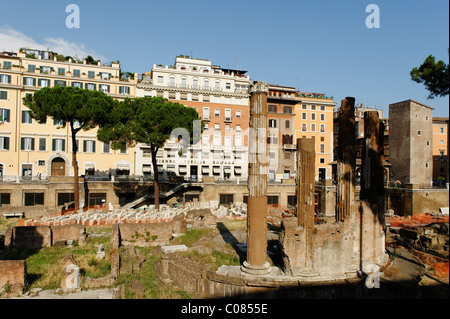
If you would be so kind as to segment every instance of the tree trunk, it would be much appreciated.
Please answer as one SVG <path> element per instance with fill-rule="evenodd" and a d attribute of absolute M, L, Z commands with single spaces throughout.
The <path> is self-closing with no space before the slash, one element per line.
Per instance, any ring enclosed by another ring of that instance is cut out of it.
<path fill-rule="evenodd" d="M 72 135 L 72 163 L 74 170 L 74 212 L 76 213 L 79 209 L 80 204 L 79 197 L 78 169 L 77 154 L 76 133 L 80 130 L 78 129 L 74 129 L 73 122 L 70 122 L 71 131 Z"/>
<path fill-rule="evenodd" d="M 154 177 L 154 195 L 155 209 L 158 210 L 159 210 L 159 187 L 158 182 L 159 184 L 159 178 L 158 169 L 156 161 L 156 154 L 158 150 L 158 148 L 155 148 L 152 144 L 151 147 L 151 152 L 152 162 Z"/>

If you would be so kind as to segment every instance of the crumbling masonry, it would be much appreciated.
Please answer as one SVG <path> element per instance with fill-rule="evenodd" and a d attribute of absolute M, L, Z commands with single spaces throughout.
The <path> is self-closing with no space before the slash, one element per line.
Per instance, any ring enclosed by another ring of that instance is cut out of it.
<path fill-rule="evenodd" d="M 362 179 L 361 200 L 355 201 L 355 173 L 354 108 L 355 98 L 348 97 L 342 101 L 339 111 L 340 118 L 339 125 L 339 146 L 336 213 L 335 218 L 325 219 L 324 223 L 314 225 L 313 201 L 309 200 L 313 196 L 314 188 L 311 184 L 314 179 L 306 172 L 315 172 L 314 161 L 308 160 L 309 156 L 313 156 L 314 148 L 310 146 L 311 142 L 306 139 L 299 139 L 297 147 L 297 193 L 298 197 L 297 208 L 297 218 L 288 218 L 283 221 L 280 237 L 283 253 L 284 270 L 286 274 L 311 280 L 334 280 L 352 278 L 356 277 L 359 272 L 369 272 L 373 264 L 380 265 L 386 262 L 384 242 L 384 224 L 383 181 L 382 163 L 383 159 L 383 135 L 384 127 L 380 123 L 377 112 L 368 112 L 365 119 L 365 151 L 362 159 L 363 173 Z"/>

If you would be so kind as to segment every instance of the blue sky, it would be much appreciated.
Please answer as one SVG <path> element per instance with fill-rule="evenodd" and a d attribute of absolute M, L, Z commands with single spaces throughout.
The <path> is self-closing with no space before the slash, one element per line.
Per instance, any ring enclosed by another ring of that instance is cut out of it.
<path fill-rule="evenodd" d="M 182 54 L 211 60 L 216 65 L 247 70 L 253 80 L 260 80 L 275 84 L 299 87 L 301 91 L 326 93 L 338 103 L 347 96 L 355 96 L 357 103 L 385 110 L 387 116 L 388 104 L 410 99 L 435 107 L 433 115 L 449 117 L 449 97 L 427 99 L 429 93 L 422 85 L 411 81 L 409 73 L 414 66 L 419 66 L 429 54 L 448 63 L 449 33 L 449 0 L 418 1 L 414 0 L 343 0 L 339 1 L 235 0 L 146 1 L 142 0 L 117 1 L 53 0 L 21 0 L 4 3 L 0 12 L 0 50 L 28 43 L 32 46 L 48 46 L 53 50 L 88 53 L 107 62 L 120 60 L 124 71 L 143 73 L 151 70 L 153 64 L 173 64 L 176 55 Z M 80 7 L 80 29 L 66 29 L 66 6 L 73 3 Z M 380 12 L 380 29 L 367 29 L 365 22 L 367 17 L 366 6 L 372 3 L 378 5 Z"/>

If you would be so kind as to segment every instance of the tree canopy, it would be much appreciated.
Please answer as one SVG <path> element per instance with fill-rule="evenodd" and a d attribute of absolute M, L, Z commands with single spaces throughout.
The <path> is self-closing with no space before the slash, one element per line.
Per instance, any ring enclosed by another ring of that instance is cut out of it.
<path fill-rule="evenodd" d="M 410 74 L 412 80 L 418 83 L 424 83 L 425 86 L 430 93 L 428 98 L 431 99 L 435 97 L 444 96 L 449 95 L 449 65 L 444 63 L 442 60 L 435 62 L 435 56 L 429 55 L 424 62 L 419 68 L 415 67 L 411 70 Z"/>
<path fill-rule="evenodd" d="M 160 97 L 143 97 L 145 98 L 126 99 L 116 105 L 113 111 L 109 114 L 107 123 L 99 129 L 97 135 L 98 139 L 104 142 L 111 142 L 112 149 L 121 149 L 138 143 L 142 143 L 150 146 L 154 178 L 155 207 L 159 209 L 158 170 L 156 162 L 156 153 L 175 132 L 177 138 L 182 137 L 183 143 L 186 146 L 194 140 L 194 121 L 199 120 L 199 116 L 197 112 L 194 108 L 190 108 L 178 103 L 174 103 Z M 204 123 L 199 126 L 199 134 L 203 131 Z M 195 141 L 199 141 L 199 137 Z"/>
<path fill-rule="evenodd" d="M 78 166 L 76 155 L 77 151 L 76 134 L 81 130 L 88 130 L 98 126 L 104 125 L 116 102 L 110 97 L 102 92 L 69 87 L 56 86 L 52 88 L 44 88 L 34 93 L 34 95 L 29 94 L 23 100 L 24 105 L 28 107 L 31 111 L 31 116 L 39 122 L 44 123 L 48 117 L 52 117 L 55 121 L 61 121 L 63 126 L 69 125 L 71 130 L 72 148 L 72 158 L 74 170 L 74 201 L 75 211 L 79 209 Z"/>

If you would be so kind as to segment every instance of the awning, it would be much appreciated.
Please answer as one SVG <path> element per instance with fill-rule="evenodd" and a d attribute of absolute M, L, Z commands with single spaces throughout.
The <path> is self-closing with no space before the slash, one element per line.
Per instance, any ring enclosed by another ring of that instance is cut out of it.
<path fill-rule="evenodd" d="M 85 170 L 94 169 L 95 169 L 95 164 L 93 163 L 85 163 L 84 166 L 85 166 Z"/>
<path fill-rule="evenodd" d="M 217 174 L 220 174 L 220 168 L 215 168 L 217 167 L 213 168 L 213 172 Z"/>
<path fill-rule="evenodd" d="M 121 170 L 130 170 L 130 164 L 117 164 L 116 169 Z"/>
<path fill-rule="evenodd" d="M 145 172 L 152 172 L 152 169 L 150 165 L 144 165 L 142 171 Z"/>
<path fill-rule="evenodd" d="M 242 174 L 242 170 L 241 167 L 235 167 L 235 174 Z"/>
<path fill-rule="evenodd" d="M 187 173 L 187 167 L 185 166 L 180 166 L 179 168 L 179 172 L 185 173 L 186 171 Z"/>
<path fill-rule="evenodd" d="M 231 168 L 224 168 L 224 172 L 228 174 L 231 174 L 232 171 Z"/>
<path fill-rule="evenodd" d="M 209 167 L 202 167 L 202 173 L 209 173 Z"/>

